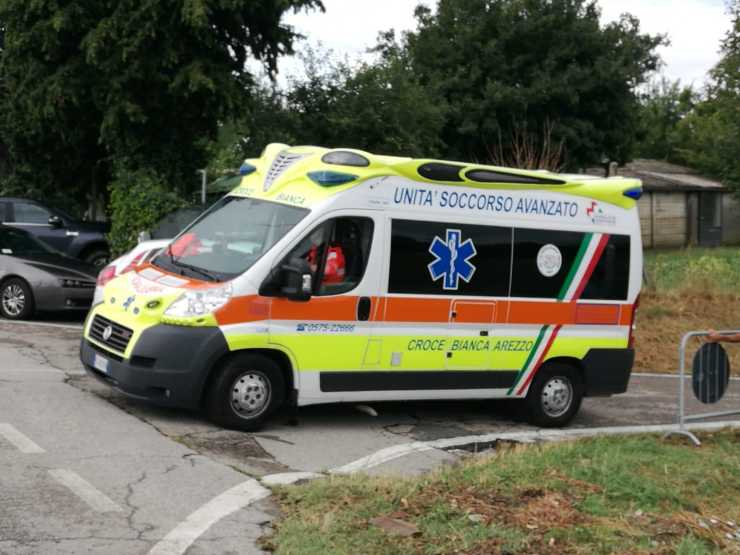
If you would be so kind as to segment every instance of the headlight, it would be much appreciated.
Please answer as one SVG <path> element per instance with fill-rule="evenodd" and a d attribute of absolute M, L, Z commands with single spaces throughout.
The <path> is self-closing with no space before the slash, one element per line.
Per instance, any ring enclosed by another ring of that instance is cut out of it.
<path fill-rule="evenodd" d="M 211 313 L 226 304 L 232 295 L 232 287 L 230 283 L 223 286 L 201 290 L 186 291 L 168 307 L 163 316 L 179 318 L 200 316 Z"/>

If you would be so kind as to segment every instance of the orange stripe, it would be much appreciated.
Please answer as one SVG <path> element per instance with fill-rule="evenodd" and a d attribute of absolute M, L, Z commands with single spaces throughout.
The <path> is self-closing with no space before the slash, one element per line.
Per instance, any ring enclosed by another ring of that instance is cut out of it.
<path fill-rule="evenodd" d="M 406 322 L 445 323 L 449 322 L 450 316 L 450 306 L 453 299 L 449 298 L 431 298 L 387 297 L 386 300 L 385 316 L 384 321 L 389 322 Z"/>
<path fill-rule="evenodd" d="M 372 306 L 370 322 L 410 322 L 446 324 L 450 322 L 463 323 L 495 323 L 553 325 L 630 325 L 633 305 L 579 303 L 575 302 L 565 303 L 538 301 L 497 300 L 489 302 L 463 301 L 457 300 L 454 305 L 457 316 L 451 320 L 451 311 L 455 298 L 371 297 Z M 274 298 L 251 295 L 234 298 L 215 313 L 219 325 L 223 325 L 266 320 L 270 318 L 277 320 L 305 320 L 356 321 L 358 296 L 314 297 L 308 302 L 291 301 L 283 298 Z"/>
<path fill-rule="evenodd" d="M 610 325 L 617 325 L 619 321 L 620 311 L 620 305 L 586 304 L 578 304 L 576 310 L 576 324 L 583 324 Z"/>
<path fill-rule="evenodd" d="M 484 301 L 477 301 L 453 300 L 452 311 L 450 321 L 454 323 L 485 323 L 489 324 L 494 322 L 497 305 L 495 301 L 488 302 Z"/>
<path fill-rule="evenodd" d="M 624 325 L 628 326 L 632 324 L 632 317 L 634 310 L 634 305 L 630 304 L 624 304 L 620 306 L 620 310 L 619 325 Z"/>
<path fill-rule="evenodd" d="M 533 301 L 519 301 L 511 300 L 510 305 L 508 324 L 530 324 L 565 325 L 575 323 L 575 313 L 576 303 Z"/>

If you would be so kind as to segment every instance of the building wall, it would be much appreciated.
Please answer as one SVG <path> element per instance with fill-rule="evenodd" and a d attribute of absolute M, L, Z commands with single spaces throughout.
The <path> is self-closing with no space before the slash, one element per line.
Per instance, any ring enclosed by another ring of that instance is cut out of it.
<path fill-rule="evenodd" d="M 740 201 L 730 193 L 723 194 L 723 228 L 722 243 L 728 245 L 740 245 Z"/>
<path fill-rule="evenodd" d="M 645 247 L 678 247 L 686 245 L 688 228 L 687 223 L 688 210 L 687 203 L 687 194 L 683 192 L 646 192 L 638 202 L 638 210 L 640 215 L 643 243 Z"/>

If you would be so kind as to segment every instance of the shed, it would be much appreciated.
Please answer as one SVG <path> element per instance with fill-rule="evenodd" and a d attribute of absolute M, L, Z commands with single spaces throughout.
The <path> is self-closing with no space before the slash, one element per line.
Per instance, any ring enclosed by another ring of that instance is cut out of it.
<path fill-rule="evenodd" d="M 722 244 L 740 244 L 740 203 L 730 190 L 717 181 L 700 175 L 690 168 L 658 160 L 639 159 L 617 168 L 616 173 L 621 176 L 638 178 L 642 181 L 644 193 L 638 203 L 642 231 L 643 243 L 646 248 L 663 247 L 677 247 L 690 245 L 715 246 Z M 598 170 L 587 170 L 591 173 L 604 172 Z"/>

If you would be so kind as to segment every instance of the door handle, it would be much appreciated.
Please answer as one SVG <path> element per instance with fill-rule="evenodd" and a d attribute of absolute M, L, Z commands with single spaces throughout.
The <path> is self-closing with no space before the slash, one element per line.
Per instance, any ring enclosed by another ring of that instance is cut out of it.
<path fill-rule="evenodd" d="M 362 297 L 358 300 L 357 309 L 357 321 L 366 321 L 369 319 L 371 310 L 371 301 L 370 297 Z"/>

